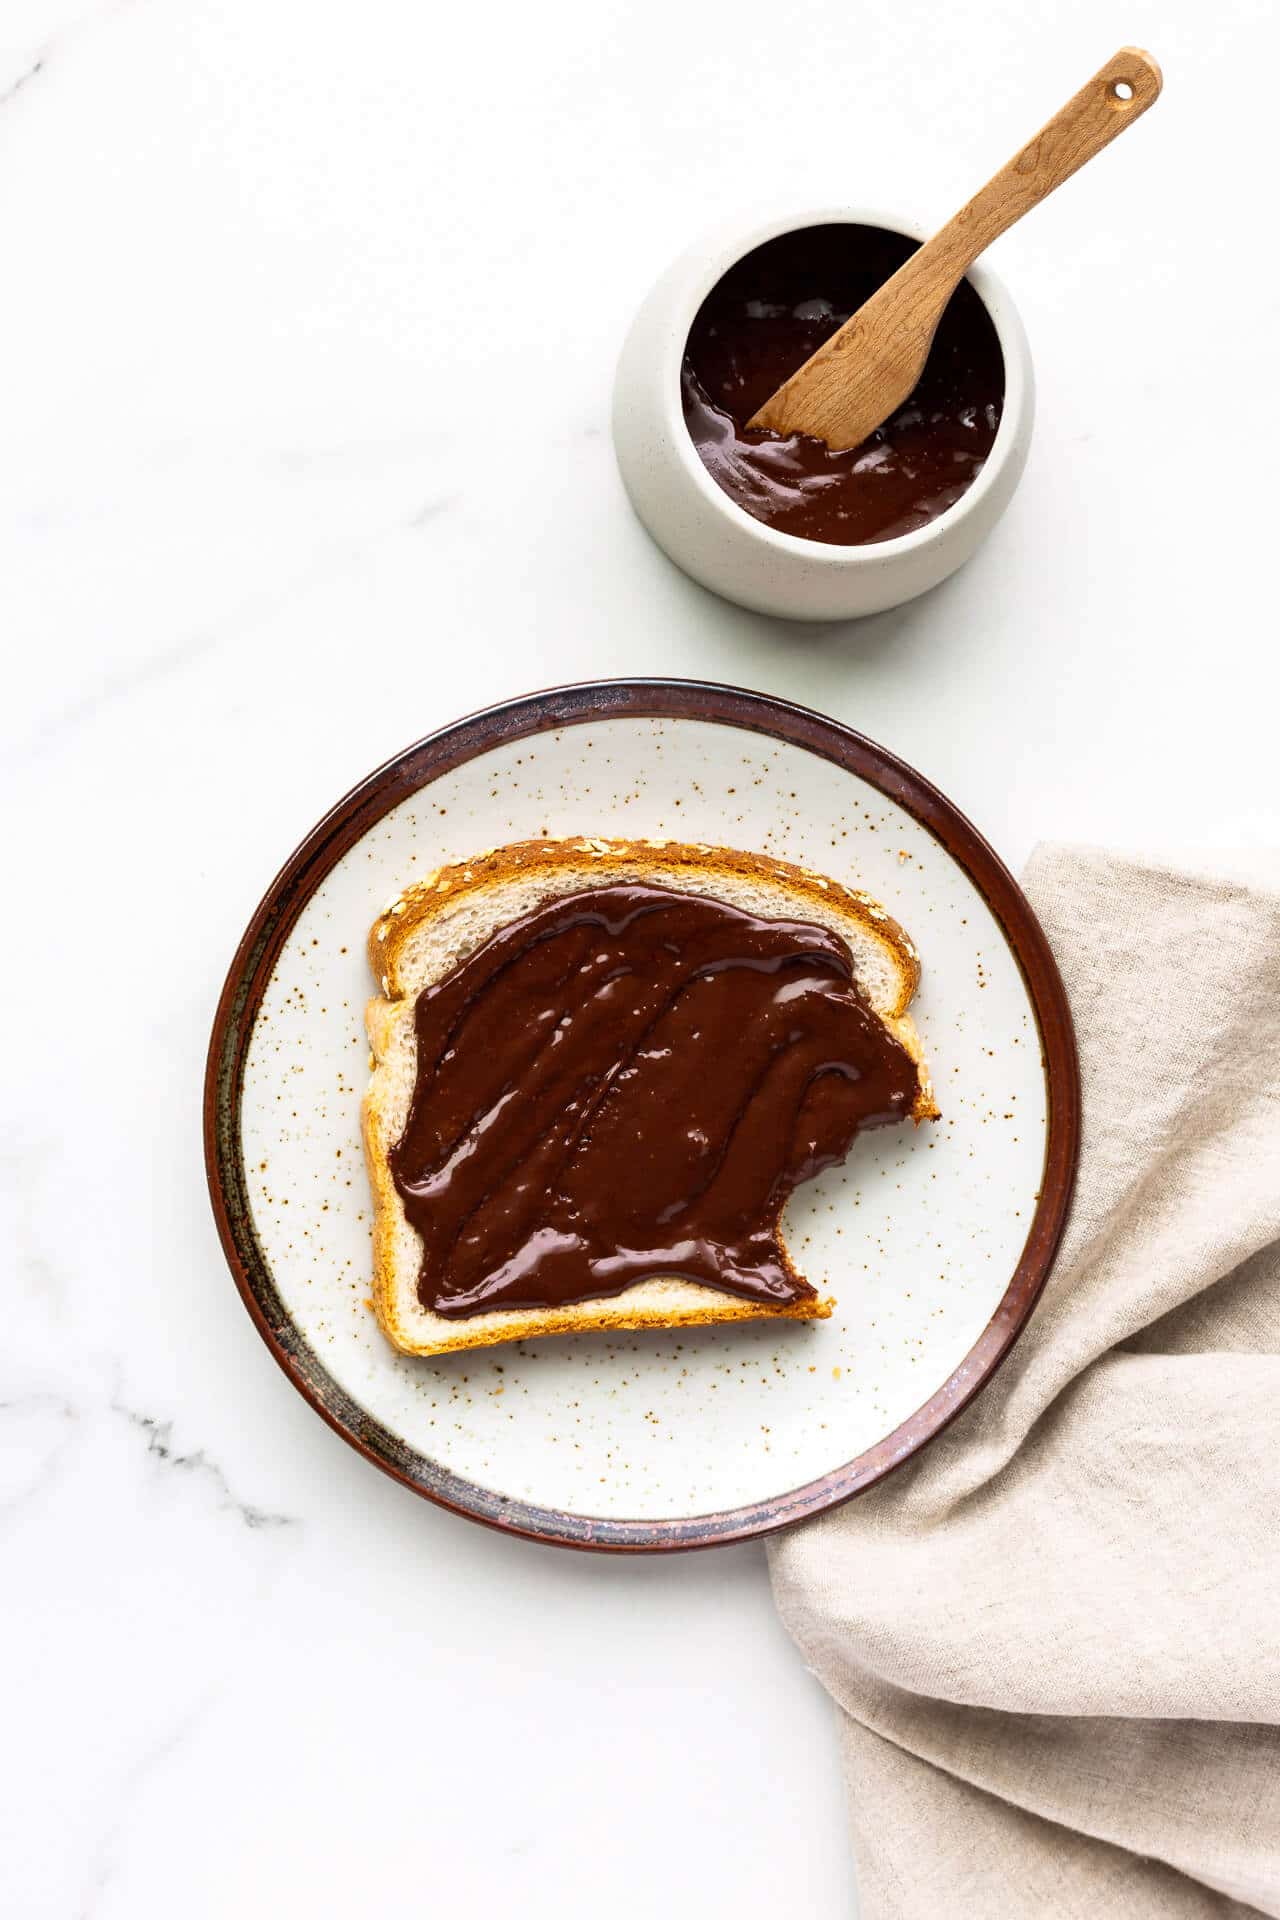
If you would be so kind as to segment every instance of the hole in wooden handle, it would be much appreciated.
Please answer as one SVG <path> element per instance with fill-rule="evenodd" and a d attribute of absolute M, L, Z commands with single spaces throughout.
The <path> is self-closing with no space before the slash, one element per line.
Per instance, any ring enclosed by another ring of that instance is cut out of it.
<path fill-rule="evenodd" d="M 1124 106 L 1131 102 L 1135 96 L 1135 89 L 1133 83 L 1124 79 L 1115 79 L 1109 89 L 1109 96 L 1113 105 Z"/>

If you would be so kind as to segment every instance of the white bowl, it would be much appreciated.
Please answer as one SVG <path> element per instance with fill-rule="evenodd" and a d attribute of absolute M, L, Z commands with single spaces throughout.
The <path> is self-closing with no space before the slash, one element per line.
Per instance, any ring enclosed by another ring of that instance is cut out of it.
<path fill-rule="evenodd" d="M 704 298 L 735 262 L 764 242 L 804 227 L 843 223 L 875 227 L 916 239 L 928 237 L 925 227 L 876 207 L 842 207 L 787 214 L 745 230 L 736 224 L 720 228 L 688 250 L 657 282 L 638 312 L 621 353 L 614 390 L 613 435 L 622 478 L 637 515 L 658 544 L 688 575 L 728 599 L 765 614 L 804 620 L 846 619 L 892 608 L 937 585 L 971 556 L 1005 510 L 1025 464 L 1034 415 L 1034 380 L 1025 334 L 1012 300 L 997 277 L 979 265 L 968 276 L 994 324 L 1004 361 L 1005 387 L 1002 417 L 990 455 L 977 479 L 958 502 L 927 526 L 892 540 L 846 548 L 777 531 L 752 517 L 716 484 L 698 456 L 683 419 L 679 373 L 690 326 Z"/>

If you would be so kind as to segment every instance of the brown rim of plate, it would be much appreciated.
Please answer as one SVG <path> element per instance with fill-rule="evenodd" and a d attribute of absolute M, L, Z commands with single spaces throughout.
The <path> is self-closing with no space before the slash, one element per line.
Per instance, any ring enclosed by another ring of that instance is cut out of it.
<path fill-rule="evenodd" d="M 544 1544 L 617 1552 L 671 1551 L 726 1544 L 764 1535 L 834 1507 L 875 1485 L 945 1428 L 991 1379 L 1029 1318 L 1047 1277 L 1067 1216 L 1079 1153 L 1081 1102 L 1073 1024 L 1061 979 L 1041 927 L 1020 888 L 991 847 L 949 800 L 895 756 L 831 718 L 761 693 L 693 680 L 635 679 L 583 683 L 524 696 L 464 718 L 412 746 L 366 778 L 323 818 L 286 862 L 257 908 L 235 953 L 216 1011 L 207 1062 L 203 1105 L 206 1170 L 213 1209 L 226 1257 L 248 1311 L 282 1370 L 321 1416 L 367 1459 L 416 1493 L 460 1515 Z M 825 1476 L 771 1499 L 689 1518 L 634 1520 L 585 1516 L 532 1506 L 467 1481 L 417 1452 L 371 1416 L 331 1378 L 289 1318 L 253 1225 L 239 1127 L 244 1061 L 256 1014 L 282 946 L 308 898 L 341 858 L 386 812 L 448 771 L 502 744 L 575 724 L 626 717 L 704 721 L 739 727 L 803 748 L 858 776 L 907 811 L 939 841 L 973 881 L 1000 925 L 1024 976 L 1040 1029 L 1049 1111 L 1044 1173 L 1035 1213 L 1020 1258 L 999 1306 L 960 1366 L 923 1406 L 871 1448 Z"/>

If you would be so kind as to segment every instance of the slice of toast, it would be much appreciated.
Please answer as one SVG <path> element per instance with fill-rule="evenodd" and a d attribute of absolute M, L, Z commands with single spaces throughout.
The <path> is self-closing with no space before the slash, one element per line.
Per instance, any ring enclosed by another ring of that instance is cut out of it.
<path fill-rule="evenodd" d="M 772 857 L 684 843 L 582 839 L 525 842 L 485 853 L 469 862 L 441 868 L 407 888 L 376 920 L 367 942 L 370 966 L 382 992 L 366 1008 L 373 1071 L 362 1109 L 365 1148 L 374 1201 L 374 1309 L 387 1338 L 406 1354 L 429 1355 L 558 1333 L 666 1328 L 761 1318 L 826 1318 L 833 1303 L 814 1296 L 785 1306 L 747 1300 L 681 1277 L 649 1277 L 610 1297 L 552 1308 L 484 1311 L 460 1320 L 425 1309 L 417 1295 L 423 1243 L 405 1215 L 388 1160 L 407 1123 L 416 1074 L 415 1005 L 423 988 L 443 978 L 500 929 L 553 899 L 591 888 L 634 881 L 707 896 L 762 917 L 808 920 L 835 931 L 850 949 L 857 981 L 873 1009 L 918 1066 L 918 1088 L 911 1116 L 917 1121 L 937 1115 L 916 1029 L 908 1012 L 921 971 L 915 949 L 905 932 L 871 898 Z"/>

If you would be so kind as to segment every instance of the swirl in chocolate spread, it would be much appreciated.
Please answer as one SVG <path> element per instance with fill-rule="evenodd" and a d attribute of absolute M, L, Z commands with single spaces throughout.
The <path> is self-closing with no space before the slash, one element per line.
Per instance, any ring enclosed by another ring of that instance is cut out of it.
<path fill-rule="evenodd" d="M 859 447 L 837 452 L 805 434 L 782 436 L 743 424 L 916 249 L 917 243 L 880 229 L 833 223 L 785 234 L 746 254 L 710 291 L 692 324 L 681 369 L 685 421 L 700 458 L 718 485 L 748 513 L 782 532 L 830 544 L 852 545 L 888 540 L 922 528 L 958 501 L 982 470 L 1000 424 L 1004 389 L 1003 359 L 994 326 L 974 287 L 962 281 L 943 314 L 920 380 L 906 402 Z"/>
<path fill-rule="evenodd" d="M 680 1276 L 745 1298 L 784 1306 L 814 1292 L 788 1265 L 777 1235 L 782 1208 L 796 1184 L 844 1158 L 860 1128 L 907 1118 L 918 1090 L 917 1067 L 871 1009 L 854 979 L 849 949 L 834 933 L 807 921 L 760 919 L 715 899 L 625 882 L 557 898 L 502 929 L 418 998 L 415 1014 L 417 1065 L 410 1115 L 389 1164 L 408 1219 L 424 1241 L 419 1295 L 424 1307 L 451 1318 L 498 1308 L 543 1308 L 612 1295 L 647 1277 Z"/>

